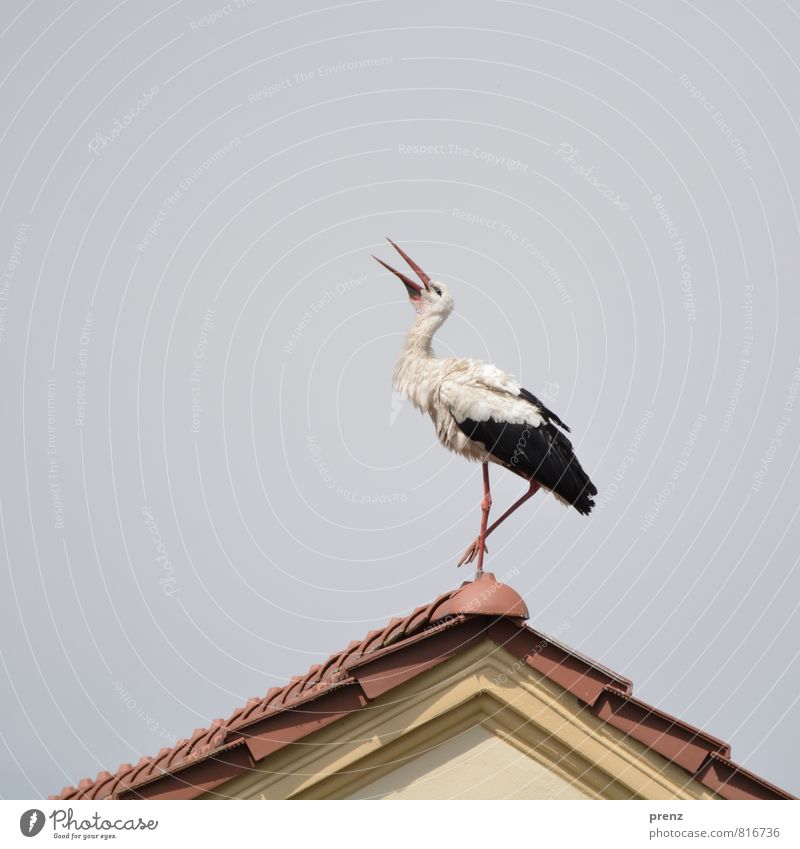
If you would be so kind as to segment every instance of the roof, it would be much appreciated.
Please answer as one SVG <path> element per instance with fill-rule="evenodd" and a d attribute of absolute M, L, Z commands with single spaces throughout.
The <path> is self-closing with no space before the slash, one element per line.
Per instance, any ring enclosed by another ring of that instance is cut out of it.
<path fill-rule="evenodd" d="M 523 599 L 513 589 L 496 581 L 492 573 L 486 573 L 372 632 L 280 687 L 270 689 L 263 697 L 251 698 L 227 719 L 219 719 L 154 756 L 141 758 L 136 765 L 122 764 L 115 773 L 100 772 L 94 780 L 86 778 L 49 798 L 66 800 L 120 798 L 195 798 L 254 766 L 257 761 L 364 707 L 386 692 L 488 637 L 577 698 L 582 706 L 604 722 L 683 768 L 690 777 L 728 799 L 792 799 L 791 795 L 731 761 L 730 745 L 634 697 L 632 681 L 524 624 L 529 615 Z"/>

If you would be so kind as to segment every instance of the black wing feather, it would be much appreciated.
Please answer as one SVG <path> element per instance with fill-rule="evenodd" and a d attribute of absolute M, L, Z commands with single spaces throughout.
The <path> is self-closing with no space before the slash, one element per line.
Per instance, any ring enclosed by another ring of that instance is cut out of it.
<path fill-rule="evenodd" d="M 524 398 L 539 408 L 546 419 L 556 423 L 560 427 L 567 432 L 571 432 L 570 428 L 554 413 L 543 404 L 534 394 L 521 387 L 519 391 L 520 396 Z"/>
<path fill-rule="evenodd" d="M 597 495 L 597 489 L 581 466 L 567 437 L 547 420 L 537 426 L 529 424 L 515 424 L 488 419 L 480 422 L 467 418 L 457 424 L 465 435 L 479 443 L 508 469 L 551 490 L 586 516 L 594 506 L 593 496 Z M 558 425 L 564 426 L 556 416 L 549 414 Z M 534 401 L 546 413 L 540 402 Z"/>

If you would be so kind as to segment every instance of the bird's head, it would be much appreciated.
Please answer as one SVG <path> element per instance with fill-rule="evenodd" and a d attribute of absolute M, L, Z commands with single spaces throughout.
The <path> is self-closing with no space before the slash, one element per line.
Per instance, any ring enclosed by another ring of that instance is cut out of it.
<path fill-rule="evenodd" d="M 420 285 L 403 273 L 397 270 L 377 257 L 373 257 L 385 268 L 400 279 L 403 283 L 408 294 L 410 302 L 420 317 L 435 316 L 442 322 L 454 308 L 454 302 L 445 284 L 431 279 L 393 240 L 386 238 L 400 254 L 416 274 L 423 285 Z"/>

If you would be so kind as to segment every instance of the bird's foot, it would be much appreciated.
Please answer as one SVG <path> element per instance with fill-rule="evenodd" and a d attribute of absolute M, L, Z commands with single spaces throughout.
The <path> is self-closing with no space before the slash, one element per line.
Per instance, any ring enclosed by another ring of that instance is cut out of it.
<path fill-rule="evenodd" d="M 480 552 L 481 548 L 481 540 L 478 536 L 470 545 L 467 549 L 457 565 L 460 566 L 473 562 Z M 484 541 L 483 546 L 483 551 L 488 553 L 488 548 Z"/>

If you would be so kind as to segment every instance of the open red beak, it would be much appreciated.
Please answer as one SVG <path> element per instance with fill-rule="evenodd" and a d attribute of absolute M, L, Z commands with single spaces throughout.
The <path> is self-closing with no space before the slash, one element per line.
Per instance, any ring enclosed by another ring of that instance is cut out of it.
<path fill-rule="evenodd" d="M 397 270 L 379 258 L 372 255 L 376 260 L 389 271 L 401 279 L 405 286 L 411 300 L 419 299 L 422 288 L 409 277 L 403 273 Z M 422 282 L 426 290 L 430 290 L 430 278 L 400 247 L 387 237 L 387 241 L 398 251 Z"/>

